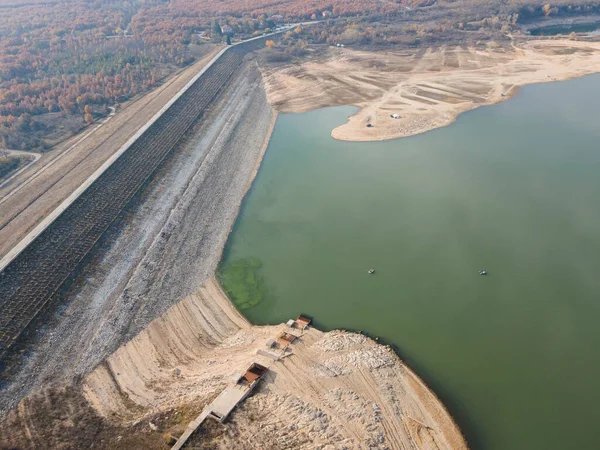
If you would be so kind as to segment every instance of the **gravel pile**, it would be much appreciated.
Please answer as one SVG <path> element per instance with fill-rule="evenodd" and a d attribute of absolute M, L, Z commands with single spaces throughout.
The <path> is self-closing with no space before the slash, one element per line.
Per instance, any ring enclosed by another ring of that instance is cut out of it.
<path fill-rule="evenodd" d="M 367 339 L 365 336 L 360 334 L 341 331 L 333 331 L 325 335 L 325 337 L 314 344 L 314 347 L 322 351 L 329 352 L 346 350 L 363 344 Z"/>

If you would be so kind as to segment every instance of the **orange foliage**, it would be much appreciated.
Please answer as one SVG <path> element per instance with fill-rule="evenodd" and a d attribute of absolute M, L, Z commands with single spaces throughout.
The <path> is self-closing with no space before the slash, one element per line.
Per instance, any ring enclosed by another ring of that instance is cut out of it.
<path fill-rule="evenodd" d="M 58 112 L 68 115 L 82 115 L 88 123 L 92 110 L 83 112 L 85 106 L 106 112 L 108 105 L 123 101 L 151 87 L 166 75 L 193 60 L 189 46 L 211 35 L 220 40 L 220 25 L 229 25 L 236 36 L 257 36 L 282 21 L 294 21 L 334 16 L 355 16 L 366 12 L 383 16 L 401 12 L 401 5 L 393 0 L 251 0 L 102 0 L 2 0 L 0 20 L 0 140 L 19 127 L 14 119 Z M 434 0 L 396 0 L 400 2 Z"/>

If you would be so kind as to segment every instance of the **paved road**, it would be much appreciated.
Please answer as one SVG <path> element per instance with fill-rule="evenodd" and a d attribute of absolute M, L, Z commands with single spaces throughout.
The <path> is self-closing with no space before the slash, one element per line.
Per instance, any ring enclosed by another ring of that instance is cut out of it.
<path fill-rule="evenodd" d="M 33 156 L 33 159 L 27 164 L 12 175 L 8 178 L 0 183 L 0 189 L 9 183 L 15 178 L 36 162 L 41 158 L 42 154 L 40 153 L 31 152 L 14 150 L 4 149 L 0 149 L 0 156 L 6 156 L 10 155 L 17 156 L 23 156 L 29 158 Z M 2 201 L 0 198 L 0 205 Z"/>
<path fill-rule="evenodd" d="M 50 161 L 30 176 L 19 183 L 10 191 L 4 194 L 0 199 L 0 204 L 2 204 L 20 190 L 28 185 L 51 167 L 58 162 L 76 148 L 81 143 L 96 131 L 97 129 L 105 124 L 115 115 L 116 109 L 115 107 L 109 107 L 111 111 L 109 115 L 85 133 L 67 149 L 55 158 Z M 35 155 L 35 159 L 30 163 L 24 167 L 0 184 L 0 189 L 10 182 L 34 163 L 38 161 L 43 154 L 26 151 L 4 150 L 14 154 L 25 156 Z"/>

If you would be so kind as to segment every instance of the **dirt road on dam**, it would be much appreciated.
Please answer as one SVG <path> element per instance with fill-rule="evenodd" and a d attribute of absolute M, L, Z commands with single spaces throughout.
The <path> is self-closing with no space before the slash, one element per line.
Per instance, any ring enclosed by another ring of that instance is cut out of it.
<path fill-rule="evenodd" d="M 62 202 L 133 135 L 205 66 L 218 53 L 219 49 L 210 47 L 208 54 L 190 67 L 181 71 L 164 81 L 160 86 L 137 99 L 126 102 L 119 107 L 119 111 L 107 121 L 102 121 L 93 125 L 82 133 L 75 136 L 58 145 L 50 151 L 44 153 L 38 162 L 25 170 L 9 182 L 0 186 L 0 200 L 2 211 L 0 218 L 0 258 L 7 254 L 20 240 Z"/>

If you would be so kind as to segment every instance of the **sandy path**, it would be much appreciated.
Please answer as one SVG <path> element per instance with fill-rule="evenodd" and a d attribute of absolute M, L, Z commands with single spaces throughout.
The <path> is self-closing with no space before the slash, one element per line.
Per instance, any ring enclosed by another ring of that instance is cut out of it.
<path fill-rule="evenodd" d="M 109 107 L 110 111 L 109 115 L 94 125 L 84 133 L 76 138 L 78 139 L 64 150 L 60 152 L 52 159 L 47 162 L 44 166 L 39 168 L 33 173 L 27 177 L 15 181 L 11 186 L 11 190 L 3 194 L 0 198 L 0 204 L 5 202 L 19 191 L 27 187 L 36 179 L 44 175 L 48 170 L 71 152 L 75 151 L 79 148 L 79 144 L 96 133 L 99 128 L 103 126 L 115 116 L 116 112 L 116 107 Z M 0 184 L 0 188 L 4 187 L 22 172 L 17 172 L 12 177 Z M 39 160 L 42 154 L 30 152 L 20 152 L 24 154 L 36 155 L 35 161 Z"/>
<path fill-rule="evenodd" d="M 600 71 L 600 43 L 565 40 L 533 40 L 505 49 L 491 45 L 479 48 L 442 47 L 408 54 L 391 52 L 370 53 L 336 48 L 330 50 L 325 61 L 307 62 L 302 65 L 264 70 L 263 74 L 270 103 L 281 112 L 300 112 L 331 105 L 356 105 L 362 109 L 350 118 L 347 123 L 334 129 L 331 134 L 336 139 L 354 141 L 369 141 L 397 138 L 418 134 L 453 123 L 459 114 L 480 106 L 494 104 L 509 98 L 518 92 L 518 88 L 527 84 L 568 79 Z M 400 119 L 391 118 L 392 114 L 400 114 Z"/>
<path fill-rule="evenodd" d="M 4 186 L 11 182 L 17 177 L 40 159 L 42 155 L 41 153 L 21 151 L 16 150 L 0 149 L 0 156 L 9 155 L 18 156 L 22 156 L 31 161 L 28 162 L 28 163 L 14 173 L 13 173 L 7 178 L 0 182 L 0 189 Z M 0 204 L 2 203 L 2 199 L 0 199 Z"/>
<path fill-rule="evenodd" d="M 200 69 L 206 65 L 218 50 L 216 49 L 207 56 L 190 67 L 171 77 L 156 89 L 136 100 L 127 104 L 108 121 L 104 121 L 95 125 L 89 130 L 68 140 L 42 156 L 37 163 L 21 173 L 10 182 L 0 188 L 0 201 L 2 201 L 2 214 L 0 214 L 0 258 L 4 255 L 48 214 L 53 210 L 116 151 L 190 80 Z"/>

